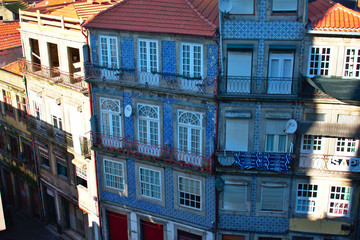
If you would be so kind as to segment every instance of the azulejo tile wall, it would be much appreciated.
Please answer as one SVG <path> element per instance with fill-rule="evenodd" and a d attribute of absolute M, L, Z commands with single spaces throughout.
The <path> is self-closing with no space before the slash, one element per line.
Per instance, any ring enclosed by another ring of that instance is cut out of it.
<path fill-rule="evenodd" d="M 170 73 L 175 74 L 176 72 L 176 42 L 174 41 L 162 41 L 162 71 L 165 73 Z"/>
<path fill-rule="evenodd" d="M 135 68 L 135 64 L 134 45 L 134 39 L 132 38 L 122 38 L 121 45 L 121 51 L 122 67 L 126 68 L 133 69 Z"/>

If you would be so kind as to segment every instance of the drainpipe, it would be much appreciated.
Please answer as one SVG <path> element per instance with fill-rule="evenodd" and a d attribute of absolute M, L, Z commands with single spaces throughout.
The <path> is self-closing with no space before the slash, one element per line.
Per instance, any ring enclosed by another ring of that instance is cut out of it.
<path fill-rule="evenodd" d="M 38 171 L 38 163 L 37 158 L 35 152 L 35 142 L 33 134 L 31 134 L 32 146 L 34 162 L 36 179 L 36 183 L 37 185 L 39 198 L 40 204 L 40 218 L 44 223 L 45 221 L 45 210 L 43 206 L 45 205 L 44 201 L 43 200 L 43 194 L 41 190 L 40 179 Z M 22 73 L 24 86 L 25 87 L 26 103 L 26 111 L 28 116 L 30 117 L 29 105 L 28 98 L 27 84 L 26 79 L 24 74 L 23 75 Z M 24 61 L 24 65 L 22 68 L 22 72 L 24 73 L 25 65 L 25 59 L 23 59 Z"/>

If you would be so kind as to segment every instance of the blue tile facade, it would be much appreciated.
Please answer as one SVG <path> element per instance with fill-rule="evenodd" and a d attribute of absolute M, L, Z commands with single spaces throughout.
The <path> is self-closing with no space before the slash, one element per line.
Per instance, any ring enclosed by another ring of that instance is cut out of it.
<path fill-rule="evenodd" d="M 90 36 L 90 40 L 91 56 L 91 60 L 93 64 L 98 64 L 97 58 L 97 54 L 96 39 L 96 35 L 91 34 Z"/>
<path fill-rule="evenodd" d="M 121 42 L 121 51 L 122 67 L 125 68 L 133 69 L 135 68 L 135 64 L 134 45 L 134 39 L 132 38 L 123 38 Z"/>
<path fill-rule="evenodd" d="M 217 74 L 217 46 L 213 45 L 209 45 L 207 48 L 208 57 L 207 64 L 207 74 L 208 78 L 215 78 Z"/>
<path fill-rule="evenodd" d="M 176 72 L 176 57 L 177 59 L 176 52 L 176 42 L 174 41 L 162 41 L 162 71 L 165 73 L 170 73 L 175 74 Z"/>

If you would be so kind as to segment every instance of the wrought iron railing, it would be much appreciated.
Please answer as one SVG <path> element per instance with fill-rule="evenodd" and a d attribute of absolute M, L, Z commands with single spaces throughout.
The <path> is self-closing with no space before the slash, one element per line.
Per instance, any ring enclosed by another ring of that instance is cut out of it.
<path fill-rule="evenodd" d="M 118 68 L 112 68 L 95 65 L 89 63 L 85 65 L 86 78 L 90 80 L 120 84 L 130 86 L 140 86 L 148 88 L 154 88 L 179 91 L 190 93 L 206 95 L 214 95 L 216 90 L 216 78 L 202 78 L 190 77 L 177 74 L 158 72 L 149 72 L 139 71 L 138 69 Z"/>
<path fill-rule="evenodd" d="M 283 77 L 256 77 L 246 76 L 248 77 L 240 76 L 221 76 L 220 81 L 219 91 L 221 94 L 230 95 L 264 94 L 273 95 L 292 95 L 297 94 L 298 88 L 299 78 L 295 78 L 291 77 L 287 78 Z"/>
<path fill-rule="evenodd" d="M 51 82 L 66 86 L 67 87 L 72 88 L 83 91 L 87 89 L 87 83 L 83 80 L 86 78 L 80 74 L 74 74 L 67 72 L 62 71 L 57 68 L 52 68 L 33 62 L 26 60 L 24 61 L 25 65 L 25 72 L 30 73 L 37 76 L 42 77 Z"/>
<path fill-rule="evenodd" d="M 120 138 L 99 134 L 92 133 L 92 146 L 102 150 L 110 151 L 115 152 L 119 152 L 125 154 L 139 157 L 145 159 L 159 161 L 167 163 L 200 171 L 207 172 L 211 172 L 213 165 L 213 156 L 205 156 L 191 153 L 177 149 L 167 147 L 155 146 L 150 145 L 142 143 L 138 141 L 125 138 Z"/>

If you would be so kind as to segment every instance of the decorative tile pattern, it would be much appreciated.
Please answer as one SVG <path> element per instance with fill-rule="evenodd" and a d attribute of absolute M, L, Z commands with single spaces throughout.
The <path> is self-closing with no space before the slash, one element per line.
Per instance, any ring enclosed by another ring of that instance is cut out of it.
<path fill-rule="evenodd" d="M 206 148 L 207 146 L 206 152 L 207 156 L 208 156 L 214 152 L 215 131 L 216 111 L 216 106 L 214 105 L 209 105 L 207 106 L 206 121 Z"/>
<path fill-rule="evenodd" d="M 130 138 L 128 139 L 132 140 L 134 139 L 133 114 L 129 117 L 125 117 L 124 115 L 125 136 L 125 137 Z M 124 92 L 124 107 L 129 104 L 131 107 L 132 105 L 132 99 L 130 93 L 126 92 Z"/>
<path fill-rule="evenodd" d="M 207 49 L 208 55 L 207 72 L 207 76 L 210 78 L 215 78 L 217 74 L 217 46 L 213 45 L 208 45 Z"/>
<path fill-rule="evenodd" d="M 90 36 L 90 40 L 91 56 L 91 60 L 93 64 L 98 64 L 97 58 L 97 54 L 96 39 L 96 35 L 91 34 Z"/>
<path fill-rule="evenodd" d="M 255 117 L 254 128 L 255 126 L 254 133 L 254 151 L 257 152 L 259 151 L 260 132 L 261 114 L 261 105 L 258 105 L 256 108 L 255 113 Z"/>
<path fill-rule="evenodd" d="M 171 73 L 175 74 L 176 72 L 176 42 L 174 41 L 162 41 L 162 71 L 165 73 Z"/>
<path fill-rule="evenodd" d="M 132 38 L 123 38 L 121 44 L 122 67 L 127 68 L 133 69 L 135 68 L 134 49 L 134 39 Z"/>
<path fill-rule="evenodd" d="M 261 87 L 262 83 L 263 70 L 264 54 L 264 40 L 262 39 L 260 39 L 258 43 L 258 59 L 257 66 L 258 64 L 257 71 L 257 78 L 258 76 L 257 84 L 258 90 Z"/>
<path fill-rule="evenodd" d="M 163 109 L 163 123 L 164 129 L 163 133 L 164 139 L 164 144 L 165 146 L 167 142 L 168 143 L 170 148 L 174 147 L 173 138 L 173 125 L 174 121 L 176 124 L 177 120 L 175 119 L 173 119 L 173 113 L 172 102 L 170 99 L 166 99 L 164 102 Z"/>

